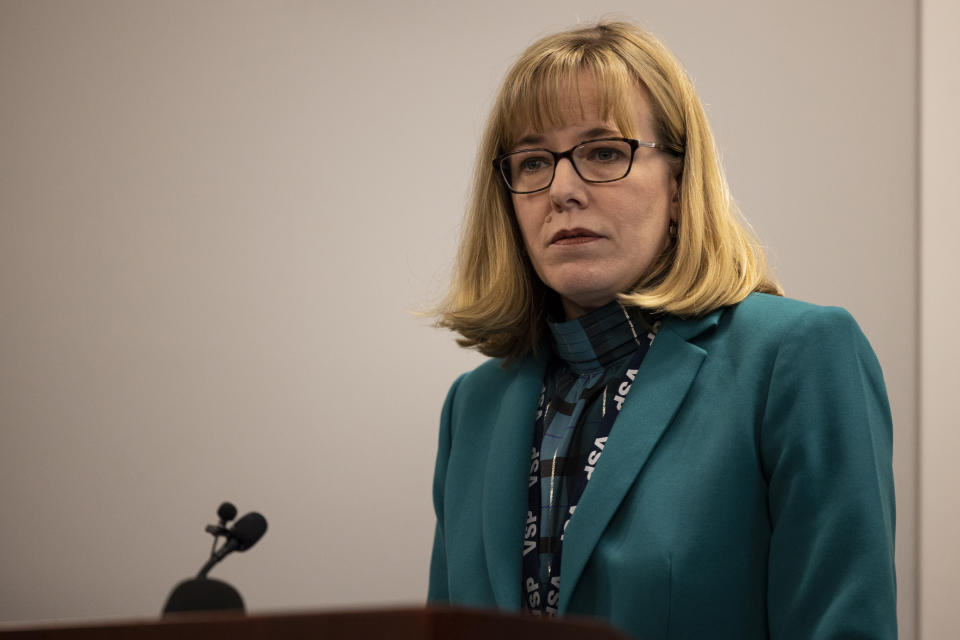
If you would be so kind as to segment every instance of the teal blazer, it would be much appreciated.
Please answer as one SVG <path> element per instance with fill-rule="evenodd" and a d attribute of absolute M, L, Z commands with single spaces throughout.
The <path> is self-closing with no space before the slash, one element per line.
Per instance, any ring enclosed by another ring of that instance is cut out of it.
<path fill-rule="evenodd" d="M 665 318 L 565 533 L 558 612 L 601 617 L 637 638 L 776 638 L 897 638 L 891 417 L 879 363 L 858 325 L 846 311 L 755 293 L 742 302 L 696 319 Z M 543 354 L 506 367 L 498 360 L 489 361 L 454 382 L 443 407 L 434 485 L 437 524 L 430 572 L 429 601 L 513 611 L 522 609 L 521 560 L 529 464 L 536 404 L 548 357 Z"/>

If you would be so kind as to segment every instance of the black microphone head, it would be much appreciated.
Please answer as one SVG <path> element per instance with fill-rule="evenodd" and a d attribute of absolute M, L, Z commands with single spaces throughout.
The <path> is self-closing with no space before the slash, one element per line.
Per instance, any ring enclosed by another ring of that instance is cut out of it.
<path fill-rule="evenodd" d="M 263 535 L 267 529 L 267 522 L 263 516 L 256 512 L 251 512 L 239 518 L 230 531 L 230 535 L 240 544 L 236 547 L 238 551 L 244 551 L 254 545 Z"/>
<path fill-rule="evenodd" d="M 231 502 L 224 502 L 218 507 L 217 514 L 222 523 L 228 522 L 234 519 L 237 514 L 237 509 Z"/>

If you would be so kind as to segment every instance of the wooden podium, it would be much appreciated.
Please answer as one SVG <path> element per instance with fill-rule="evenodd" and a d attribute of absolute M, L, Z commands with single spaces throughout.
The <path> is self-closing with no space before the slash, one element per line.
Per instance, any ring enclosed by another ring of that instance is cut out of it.
<path fill-rule="evenodd" d="M 361 640 L 369 638 L 396 640 L 528 640 L 543 638 L 554 640 L 626 640 L 627 636 L 598 620 L 583 618 L 541 619 L 532 616 L 458 608 L 429 607 L 425 608 L 362 610 L 245 616 L 241 614 L 185 614 L 161 619 L 99 624 L 60 626 L 35 626 L 0 630 L 0 640 L 37 639 L 66 640 L 251 640 L 256 639 L 301 640 Z"/>

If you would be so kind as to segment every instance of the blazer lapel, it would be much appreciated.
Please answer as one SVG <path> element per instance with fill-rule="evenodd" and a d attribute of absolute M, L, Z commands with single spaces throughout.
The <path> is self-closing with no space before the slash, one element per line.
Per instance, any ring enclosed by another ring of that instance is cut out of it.
<path fill-rule="evenodd" d="M 527 506 L 527 488 L 535 414 L 547 359 L 530 357 L 520 364 L 517 373 L 501 397 L 499 413 L 493 428 L 486 467 L 482 503 L 482 528 L 484 548 L 490 580 L 498 608 L 517 611 L 521 604 L 521 570 L 523 529 Z"/>
<path fill-rule="evenodd" d="M 676 413 L 708 352 L 686 341 L 716 325 L 722 312 L 718 310 L 700 319 L 682 320 L 672 317 L 666 319 L 639 369 L 631 390 L 615 423 L 601 457 L 568 524 L 563 543 L 559 613 L 564 613 L 585 565 L 606 527 Z"/>

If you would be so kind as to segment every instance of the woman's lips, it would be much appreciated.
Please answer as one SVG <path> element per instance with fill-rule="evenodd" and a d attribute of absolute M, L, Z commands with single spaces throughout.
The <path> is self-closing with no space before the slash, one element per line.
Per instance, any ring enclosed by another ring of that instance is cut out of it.
<path fill-rule="evenodd" d="M 594 236 L 579 236 L 562 238 L 555 241 L 551 244 L 558 245 L 574 245 L 592 242 L 600 239 L 600 236 Z"/>
<path fill-rule="evenodd" d="M 599 239 L 603 236 L 587 229 L 577 228 L 576 229 L 562 230 L 556 233 L 551 239 L 550 245 L 575 245 L 589 243 Z"/>

